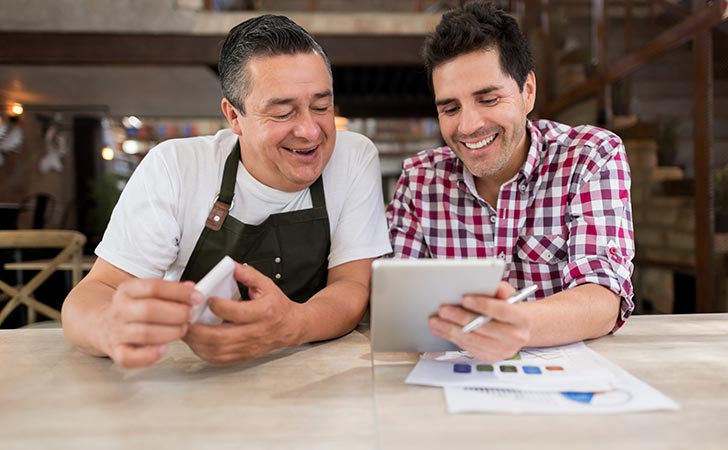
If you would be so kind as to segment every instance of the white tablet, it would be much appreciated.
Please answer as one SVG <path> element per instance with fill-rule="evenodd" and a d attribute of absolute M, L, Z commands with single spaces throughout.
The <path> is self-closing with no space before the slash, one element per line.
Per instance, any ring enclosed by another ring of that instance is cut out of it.
<path fill-rule="evenodd" d="M 457 348 L 453 343 L 430 334 L 428 319 L 443 304 L 460 304 L 463 295 L 475 293 L 494 295 L 503 276 L 505 264 L 501 259 L 490 258 L 488 259 L 378 259 L 372 263 L 371 326 L 372 351 L 381 352 L 416 352 L 453 350 Z"/>

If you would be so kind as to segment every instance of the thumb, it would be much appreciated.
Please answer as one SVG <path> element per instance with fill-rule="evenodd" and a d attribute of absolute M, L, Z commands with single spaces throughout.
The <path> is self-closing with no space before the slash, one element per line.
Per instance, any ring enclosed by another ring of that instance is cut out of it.
<path fill-rule="evenodd" d="M 272 284 L 272 280 L 253 267 L 247 264 L 236 263 L 234 274 L 234 278 L 239 282 L 247 287 L 251 297 L 256 297 L 262 294 L 268 290 Z"/>

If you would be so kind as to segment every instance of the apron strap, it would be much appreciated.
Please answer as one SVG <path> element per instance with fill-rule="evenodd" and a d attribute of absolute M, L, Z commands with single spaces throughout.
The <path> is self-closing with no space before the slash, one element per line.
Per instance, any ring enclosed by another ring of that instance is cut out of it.
<path fill-rule="evenodd" d="M 312 204 L 312 208 L 323 207 L 327 206 L 326 205 L 323 185 L 322 178 L 321 174 L 317 179 L 309 188 Z"/>
<path fill-rule="evenodd" d="M 236 144 L 226 161 L 218 199 L 229 206 L 233 200 L 238 164 L 241 159 L 240 144 L 236 139 Z"/>
<path fill-rule="evenodd" d="M 240 144 L 236 139 L 236 145 L 229 155 L 226 160 L 219 194 L 208 216 L 205 226 L 215 231 L 219 231 L 232 206 L 235 185 L 237 174 L 238 163 L 240 160 Z"/>

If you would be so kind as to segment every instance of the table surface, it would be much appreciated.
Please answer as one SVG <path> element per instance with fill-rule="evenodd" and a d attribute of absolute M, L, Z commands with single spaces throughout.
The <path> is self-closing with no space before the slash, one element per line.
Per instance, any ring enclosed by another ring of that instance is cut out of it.
<path fill-rule="evenodd" d="M 728 445 L 728 314 L 635 316 L 615 335 L 588 342 L 588 346 L 677 401 L 683 408 L 679 411 L 588 416 L 570 415 L 447 414 L 442 389 L 403 384 L 418 356 L 412 353 L 370 353 L 367 329 L 356 330 L 341 339 L 282 350 L 255 360 L 223 366 L 210 365 L 197 358 L 182 342 L 173 343 L 163 360 L 149 369 L 124 370 L 105 358 L 89 357 L 65 342 L 60 329 L 0 330 L 0 447 L 10 449 L 30 448 L 119 449 L 175 448 L 336 449 L 418 449 L 477 448 L 512 449 L 726 449 Z"/>

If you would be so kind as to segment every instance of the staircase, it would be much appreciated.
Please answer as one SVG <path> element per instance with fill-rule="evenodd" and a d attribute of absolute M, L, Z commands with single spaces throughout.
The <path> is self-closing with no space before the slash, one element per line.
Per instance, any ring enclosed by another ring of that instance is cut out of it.
<path fill-rule="evenodd" d="M 616 117 L 613 129 L 623 138 L 632 171 L 632 199 L 636 247 L 635 270 L 633 277 L 637 312 L 678 313 L 695 312 L 695 202 L 693 184 L 695 169 L 693 147 L 692 86 L 693 57 L 689 44 L 685 45 L 655 59 L 631 75 L 630 117 Z M 714 139 L 713 143 L 714 167 L 728 165 L 728 62 L 723 61 L 728 53 L 728 33 L 714 32 Z M 642 10 L 633 24 L 633 48 L 637 49 L 675 22 L 673 17 L 652 18 Z M 561 20 L 567 24 L 570 42 L 588 43 L 591 17 L 589 12 L 572 8 L 563 10 Z M 616 61 L 623 52 L 624 21 L 610 8 L 609 36 L 610 61 Z M 555 119 L 574 124 L 596 122 L 595 101 L 588 101 L 571 109 Z M 576 69 L 573 56 L 558 68 L 557 91 L 565 92 L 564 84 L 570 80 L 577 83 L 586 77 Z M 716 255 L 728 254 L 728 239 L 723 239 L 724 235 L 716 235 Z M 568 53 L 588 55 L 590 50 L 570 48 Z M 728 307 L 728 298 L 721 301 Z M 721 274 L 724 285 L 726 276 Z"/>

